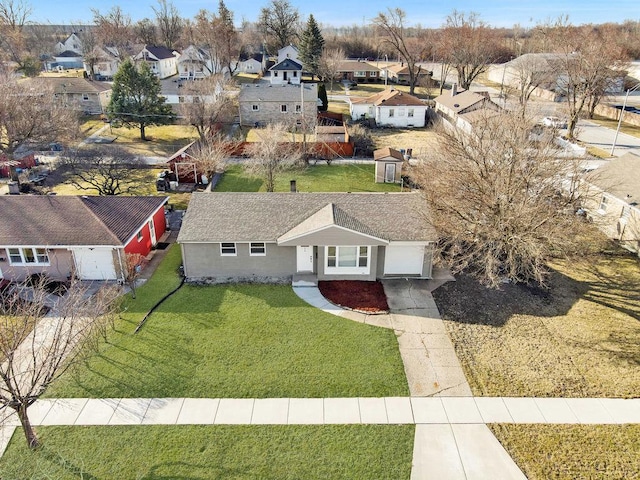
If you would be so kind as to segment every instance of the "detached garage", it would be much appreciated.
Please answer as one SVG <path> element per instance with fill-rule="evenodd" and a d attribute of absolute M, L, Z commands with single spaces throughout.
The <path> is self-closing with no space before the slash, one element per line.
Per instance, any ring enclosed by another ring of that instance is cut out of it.
<path fill-rule="evenodd" d="M 82 280 L 123 280 L 127 254 L 148 255 L 165 232 L 166 228 L 164 207 L 169 197 L 113 196 L 106 197 L 72 196 L 21 196 L 0 196 L 0 270 L 2 277 L 10 280 L 21 281 L 34 274 L 45 274 L 56 280 L 65 280 L 74 276 Z"/>

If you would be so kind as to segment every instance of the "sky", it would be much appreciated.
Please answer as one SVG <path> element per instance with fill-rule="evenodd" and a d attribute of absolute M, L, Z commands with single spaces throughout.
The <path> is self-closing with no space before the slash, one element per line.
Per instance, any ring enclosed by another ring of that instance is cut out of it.
<path fill-rule="evenodd" d="M 532 27 L 539 23 L 567 14 L 572 24 L 615 22 L 621 22 L 628 19 L 640 21 L 640 3 L 636 0 L 499 0 L 473 1 L 469 0 L 429 1 L 404 0 L 394 3 L 378 0 L 324 0 L 317 2 L 298 0 L 290 0 L 291 4 L 298 9 L 304 20 L 311 13 L 321 25 L 343 26 L 367 24 L 376 14 L 389 8 L 401 7 L 406 13 L 409 24 L 427 27 L 439 27 L 453 9 L 464 12 L 478 12 L 482 20 L 496 27 L 509 27 L 519 23 L 522 27 Z M 152 6 L 158 5 L 156 0 L 136 0 L 127 2 L 117 0 L 25 0 L 32 8 L 31 20 L 40 23 L 67 24 L 91 23 L 91 8 L 97 8 L 101 13 L 105 13 L 116 4 L 135 21 L 154 17 Z M 260 8 L 269 4 L 269 0 L 225 0 L 227 7 L 234 12 L 235 21 L 239 24 L 244 19 L 251 21 L 257 20 Z M 218 0 L 172 0 L 184 18 L 192 18 L 200 9 L 217 10 Z"/>

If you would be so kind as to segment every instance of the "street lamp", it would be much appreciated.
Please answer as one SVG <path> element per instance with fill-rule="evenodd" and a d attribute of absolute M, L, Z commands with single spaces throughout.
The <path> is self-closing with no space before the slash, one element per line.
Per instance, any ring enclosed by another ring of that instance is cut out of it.
<path fill-rule="evenodd" d="M 617 140 L 621 126 L 622 120 L 627 104 L 628 99 L 630 92 L 634 91 L 640 87 L 640 82 L 633 87 L 634 88 L 627 89 L 625 97 L 619 119 L 616 131 L 610 154 L 613 157 L 615 149 Z"/>

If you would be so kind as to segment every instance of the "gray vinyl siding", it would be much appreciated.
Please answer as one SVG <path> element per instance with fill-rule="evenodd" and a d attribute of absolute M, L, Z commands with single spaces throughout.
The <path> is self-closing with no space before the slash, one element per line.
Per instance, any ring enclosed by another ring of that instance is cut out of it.
<path fill-rule="evenodd" d="M 296 272 L 296 247 L 280 247 L 273 243 L 266 243 L 266 256 L 250 256 L 249 243 L 236 243 L 236 256 L 220 256 L 220 243 L 183 243 L 182 247 L 185 275 L 189 281 L 194 281 L 212 279 L 216 281 L 268 281 L 272 279 L 284 279 L 289 278 Z"/>
<path fill-rule="evenodd" d="M 0 258 L 5 258 L 5 260 L 0 262 L 0 269 L 2 272 L 2 277 L 8 280 L 19 281 L 23 281 L 32 274 L 41 273 L 46 273 L 51 279 L 65 281 L 71 276 L 73 269 L 73 258 L 71 252 L 65 249 L 52 249 L 48 251 L 49 261 L 49 266 L 39 266 L 31 265 L 25 266 L 15 265 L 11 265 L 8 256 L 7 250 L 3 247 L 0 250 Z"/>

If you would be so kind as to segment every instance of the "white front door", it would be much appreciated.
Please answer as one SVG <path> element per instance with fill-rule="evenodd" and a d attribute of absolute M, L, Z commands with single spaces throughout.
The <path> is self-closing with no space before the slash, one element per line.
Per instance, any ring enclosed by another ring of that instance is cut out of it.
<path fill-rule="evenodd" d="M 297 246 L 297 272 L 313 272 L 313 246 Z"/>
<path fill-rule="evenodd" d="M 396 165 L 395 163 L 386 163 L 385 166 L 385 183 L 395 183 Z"/>
<path fill-rule="evenodd" d="M 157 241 L 156 236 L 155 228 L 153 218 L 149 220 L 148 224 L 150 232 L 151 246 L 155 246 Z"/>

